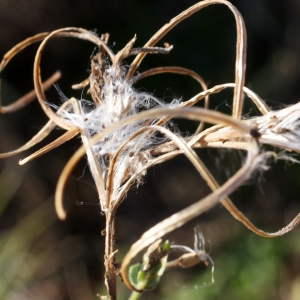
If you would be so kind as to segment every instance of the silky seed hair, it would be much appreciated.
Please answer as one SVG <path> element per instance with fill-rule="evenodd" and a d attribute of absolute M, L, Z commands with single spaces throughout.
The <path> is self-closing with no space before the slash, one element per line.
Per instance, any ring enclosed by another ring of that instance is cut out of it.
<path fill-rule="evenodd" d="M 83 99 L 78 101 L 80 108 L 78 112 L 71 110 L 63 110 L 60 114 L 63 118 L 82 130 L 87 132 L 91 137 L 99 133 L 113 124 L 129 117 L 135 115 L 144 110 L 155 108 L 174 108 L 180 104 L 180 100 L 175 99 L 169 104 L 145 92 L 139 92 L 132 86 L 132 82 L 125 81 L 125 67 L 115 66 L 107 66 L 103 74 L 104 82 L 97 96 L 101 101 L 96 104 Z M 118 193 L 123 182 L 127 179 L 138 174 L 136 177 L 136 185 L 140 184 L 144 175 L 146 174 L 146 169 L 140 172 L 152 157 L 150 149 L 162 143 L 167 139 L 161 137 L 157 137 L 155 131 L 150 132 L 148 131 L 134 138 L 128 142 L 121 152 L 116 163 L 114 170 L 114 193 Z M 97 157 L 103 173 L 103 179 L 106 180 L 110 159 L 121 145 L 125 141 L 136 132 L 146 125 L 154 125 L 158 118 L 142 120 L 130 123 L 119 128 L 112 133 L 92 145 L 93 152 Z M 166 122 L 163 126 L 168 128 L 170 122 Z M 113 194 L 112 199 L 115 199 Z"/>

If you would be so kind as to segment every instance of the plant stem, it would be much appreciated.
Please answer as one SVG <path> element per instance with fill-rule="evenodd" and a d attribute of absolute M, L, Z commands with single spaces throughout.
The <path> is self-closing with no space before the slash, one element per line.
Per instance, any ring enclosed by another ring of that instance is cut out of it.
<path fill-rule="evenodd" d="M 116 283 L 115 260 L 115 227 L 114 220 L 115 210 L 111 210 L 109 209 L 106 213 L 106 218 L 105 241 L 105 252 L 104 257 L 105 273 L 104 277 L 108 295 L 110 300 L 116 300 Z"/>
<path fill-rule="evenodd" d="M 142 293 L 134 291 L 133 291 L 130 296 L 129 300 L 136 300 L 140 298 L 138 297 L 140 297 Z"/>

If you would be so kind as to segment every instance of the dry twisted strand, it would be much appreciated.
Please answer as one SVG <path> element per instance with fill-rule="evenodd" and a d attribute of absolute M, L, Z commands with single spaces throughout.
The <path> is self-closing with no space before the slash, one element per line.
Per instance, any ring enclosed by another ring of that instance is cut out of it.
<path fill-rule="evenodd" d="M 134 83 L 141 79 L 154 75 L 165 73 L 172 73 L 189 76 L 197 81 L 205 92 L 208 89 L 206 84 L 202 77 L 200 75 L 193 71 L 189 69 L 181 67 L 175 66 L 167 66 L 165 67 L 159 67 L 148 70 L 141 73 L 137 75 L 133 78 L 132 83 Z M 206 95 L 204 99 L 204 108 L 208 109 L 209 107 L 209 95 Z M 204 126 L 204 122 L 200 122 L 199 126 L 195 132 L 195 134 L 201 132 Z M 159 120 L 158 124 L 163 121 L 164 120 Z"/>
<path fill-rule="evenodd" d="M 237 9 L 230 2 L 223 0 L 205 0 L 207 1 L 202 1 L 190 7 L 172 19 L 166 24 L 157 31 L 149 40 L 144 47 L 152 47 L 173 28 L 180 23 L 185 19 L 189 17 L 203 8 L 213 4 L 223 4 L 227 6 L 232 12 L 235 18 L 237 30 L 236 56 L 235 75 L 235 90 L 233 102 L 233 117 L 241 118 L 242 108 L 242 96 L 244 83 L 245 79 L 246 57 L 246 31 L 243 19 L 241 15 Z M 131 79 L 146 54 L 140 52 L 132 63 L 128 71 L 127 75 L 127 79 Z"/>

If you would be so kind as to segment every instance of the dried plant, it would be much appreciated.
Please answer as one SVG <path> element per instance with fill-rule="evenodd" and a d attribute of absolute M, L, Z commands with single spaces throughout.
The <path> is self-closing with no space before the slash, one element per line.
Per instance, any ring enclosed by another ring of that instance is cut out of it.
<path fill-rule="evenodd" d="M 155 288 L 165 270 L 172 267 L 188 267 L 203 261 L 208 265 L 213 265 L 212 259 L 205 253 L 203 236 L 195 230 L 195 250 L 182 246 L 176 247 L 188 253 L 171 262 L 167 262 L 168 253 L 172 247 L 166 242 L 161 246 L 161 237 L 186 223 L 221 202 L 234 217 L 256 234 L 265 237 L 275 237 L 286 233 L 294 228 L 300 221 L 299 214 L 287 226 L 275 233 L 267 233 L 257 228 L 237 209 L 228 196 L 259 170 L 267 170 L 269 158 L 284 159 L 296 162 L 291 156 L 279 154 L 274 151 L 264 151 L 262 145 L 271 145 L 286 151 L 300 151 L 299 134 L 300 116 L 299 103 L 273 112 L 260 97 L 244 86 L 246 62 L 246 33 L 243 19 L 239 12 L 230 2 L 223 0 L 206 0 L 198 3 L 184 11 L 165 25 L 141 48 L 134 48 L 135 37 L 115 55 L 107 45 L 109 34 L 104 34 L 100 37 L 84 29 L 71 27 L 36 35 L 21 42 L 5 54 L 0 66 L 1 72 L 13 57 L 24 48 L 36 42 L 41 42 L 36 54 L 34 64 L 34 91 L 8 106 L 1 107 L 1 113 L 9 113 L 19 109 L 33 100 L 36 96 L 49 121 L 30 141 L 18 149 L 1 155 L 2 158 L 14 155 L 28 149 L 41 141 L 57 126 L 66 131 L 63 135 L 45 147 L 20 161 L 21 166 L 80 134 L 83 144 L 66 164 L 58 181 L 55 197 L 56 212 L 61 220 L 67 217 L 63 205 L 63 192 L 66 182 L 74 167 L 82 157 L 86 155 L 99 197 L 99 203 L 106 218 L 104 259 L 105 257 L 105 283 L 109 299 L 116 299 L 116 277 L 119 272 L 124 283 L 134 292 L 132 299 L 136 299 L 143 290 Z M 139 240 L 133 244 L 123 259 L 120 267 L 116 261 L 115 228 L 114 223 L 117 209 L 124 199 L 131 186 L 140 184 L 148 168 L 182 154 L 187 157 L 212 190 L 211 194 L 159 223 L 143 234 Z M 225 4 L 234 15 L 237 30 L 236 41 L 235 82 L 218 85 L 208 89 L 203 79 L 196 72 L 180 67 L 169 66 L 151 69 L 136 76 L 136 71 L 146 54 L 168 54 L 173 47 L 166 43 L 163 48 L 155 46 L 165 35 L 179 23 L 201 9 L 212 4 Z M 72 98 L 68 99 L 59 91 L 64 103 L 59 107 L 49 104 L 45 96 L 45 90 L 59 79 L 60 75 L 58 72 L 42 84 L 40 67 L 43 51 L 48 41 L 56 37 L 71 37 L 88 41 L 97 46 L 98 51 L 91 59 L 91 75 L 79 84 L 72 85 L 76 89 L 88 88 L 92 101 Z M 166 103 L 145 92 L 138 91 L 132 86 L 140 79 L 162 73 L 175 73 L 190 76 L 199 82 L 203 91 L 187 101 L 183 102 L 176 100 Z M 240 149 L 247 153 L 240 169 L 222 185 L 218 183 L 193 149 L 206 147 Z M 209 109 L 208 96 L 228 88 L 233 89 L 232 115 L 226 115 Z M 199 121 L 199 126 L 196 132 L 184 137 L 170 125 L 173 117 Z M 244 94 L 252 101 L 261 113 L 260 116 L 242 119 Z M 130 279 L 127 272 L 132 260 L 146 247 L 149 247 L 144 257 L 144 262 L 130 273 L 138 276 Z M 124 63 L 124 60 L 133 54 L 135 58 L 128 68 Z M 192 107 L 202 100 L 205 108 Z M 203 131 L 203 123 L 214 125 Z"/>

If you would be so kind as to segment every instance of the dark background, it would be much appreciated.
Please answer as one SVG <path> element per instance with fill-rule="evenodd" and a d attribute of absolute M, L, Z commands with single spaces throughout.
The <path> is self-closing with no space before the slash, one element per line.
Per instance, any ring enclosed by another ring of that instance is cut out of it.
<path fill-rule="evenodd" d="M 18 166 L 18 160 L 30 154 L 30 150 L 9 159 L 0 161 L 0 263 L 0 299 L 96 299 L 96 293 L 104 294 L 103 277 L 103 237 L 99 234 L 104 227 L 104 219 L 97 204 L 97 196 L 84 159 L 69 180 L 65 195 L 65 202 L 69 212 L 66 222 L 57 221 L 53 207 L 53 195 L 58 177 L 64 165 L 80 144 L 80 139 L 75 139 L 22 167 Z M 210 282 L 210 271 L 198 266 L 190 270 L 176 270 L 165 275 L 160 286 L 155 292 L 143 295 L 144 299 L 240 299 L 295 299 L 300 287 L 300 248 L 299 229 L 283 237 L 270 240 L 257 237 L 232 218 L 223 207 L 218 206 L 167 237 L 174 243 L 193 246 L 193 227 L 199 225 L 207 240 L 207 248 L 215 262 L 215 284 L 205 288 L 203 282 Z M 116 53 L 137 33 L 136 46 L 142 46 L 163 25 L 196 1 L 154 0 L 148 1 L 70 1 L 2 1 L 0 3 L 0 54 L 3 55 L 18 42 L 37 33 L 69 26 L 81 27 L 100 33 L 110 32 L 109 45 Z M 300 3 L 296 0 L 263 0 L 243 1 L 232 1 L 244 16 L 248 37 L 247 68 L 246 85 L 255 91 L 274 109 L 297 102 L 300 91 L 299 77 L 300 37 Z M 161 65 L 175 65 L 190 68 L 200 74 L 211 87 L 219 83 L 234 82 L 235 32 L 234 18 L 225 5 L 213 5 L 202 10 L 176 27 L 158 45 L 168 42 L 175 46 L 169 55 L 148 55 L 138 71 Z M 208 193 L 206 186 L 184 157 L 178 158 L 149 170 L 143 186 L 132 189 L 117 213 L 117 243 L 119 260 L 143 232 L 162 219 L 194 202 Z M 256 224 L 266 231 L 275 231 L 287 224 L 300 210 L 299 199 L 299 166 L 277 163 L 270 171 L 255 177 L 232 197 L 237 206 Z M 59 68 L 63 75 L 58 84 L 67 97 L 81 97 L 81 91 L 73 91 L 70 86 L 88 77 L 89 60 L 94 47 L 86 42 L 72 39 L 55 39 L 50 42 L 43 54 L 42 77 L 46 78 Z M 28 140 L 46 123 L 47 119 L 37 103 L 33 103 L 22 110 L 11 115 L 0 115 L 0 151 L 4 152 L 17 148 Z M 32 66 L 37 45 L 33 45 L 15 57 L 2 74 L 2 103 L 6 105 L 32 89 Z M 160 75 L 142 81 L 136 86 L 167 101 L 182 97 L 185 101 L 199 91 L 198 85 L 191 79 L 176 75 Z M 211 149 L 198 152 L 221 182 L 240 165 L 239 153 Z M 224 92 L 212 97 L 210 107 L 230 113 L 232 92 Z M 183 133 L 194 128 L 195 124 L 177 121 Z M 57 92 L 53 88 L 47 95 L 50 102 L 59 104 Z M 119 281 L 119 299 L 126 299 L 128 292 Z M 245 107 L 244 114 L 257 114 L 250 100 Z M 62 133 L 57 130 L 41 144 L 46 144 Z M 80 207 L 76 202 L 85 202 Z"/>

